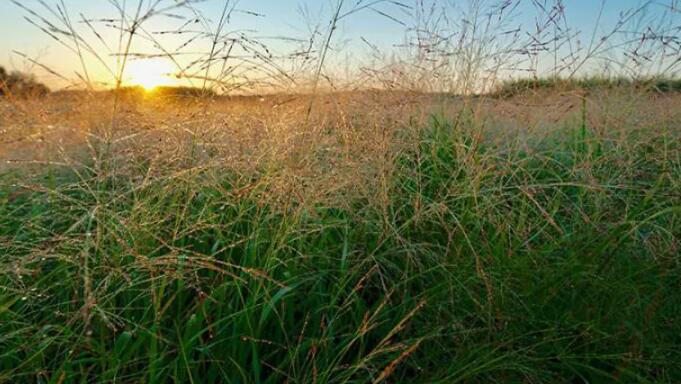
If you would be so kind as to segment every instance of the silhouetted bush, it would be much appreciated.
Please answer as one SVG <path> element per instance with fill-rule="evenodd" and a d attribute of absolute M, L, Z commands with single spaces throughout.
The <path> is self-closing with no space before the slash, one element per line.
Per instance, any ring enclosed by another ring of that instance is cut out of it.
<path fill-rule="evenodd" d="M 0 67 L 0 96 L 10 95 L 24 97 L 29 96 L 44 96 L 50 92 L 49 88 L 43 84 L 35 80 L 33 76 L 16 71 L 9 74 L 3 67 Z"/>

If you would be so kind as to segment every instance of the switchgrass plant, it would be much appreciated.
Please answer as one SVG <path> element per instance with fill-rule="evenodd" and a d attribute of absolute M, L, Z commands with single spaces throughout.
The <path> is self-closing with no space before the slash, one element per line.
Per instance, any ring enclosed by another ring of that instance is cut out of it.
<path fill-rule="evenodd" d="M 9 162 L 0 165 L 0 382 L 182 383 L 583 382 L 681 382 L 681 311 L 679 245 L 681 203 L 678 93 L 644 92 L 628 86 L 652 71 L 671 85 L 680 62 L 674 3 L 652 20 L 647 11 L 660 4 L 648 1 L 624 13 L 602 37 L 595 30 L 587 47 L 577 44 L 579 33 L 568 26 L 563 1 L 531 1 L 538 17 L 515 29 L 519 2 L 473 0 L 460 7 L 458 2 L 333 1 L 329 17 L 311 25 L 311 36 L 292 40 L 297 49 L 287 54 L 273 51 L 252 32 L 230 29 L 234 16 L 262 17 L 226 0 L 216 21 L 205 15 L 197 1 L 111 1 L 114 17 L 96 18 L 69 13 L 66 2 L 38 2 L 38 10 L 14 0 L 31 22 L 76 55 L 82 65 L 71 85 L 85 90 L 55 93 L 39 100 L 6 98 L 0 101 L 0 158 Z M 405 42 L 390 58 L 373 51 L 375 61 L 345 85 L 334 76 L 341 24 L 360 12 L 372 12 L 405 26 Z M 190 87 L 146 92 L 124 81 L 130 62 L 160 57 L 170 60 Z M 489 97 L 506 74 L 524 71 L 534 76 L 522 88 L 574 81 L 602 63 L 619 64 L 609 75 L 626 77 L 626 84 L 592 81 L 563 93 L 548 85 L 546 93 L 514 89 L 506 98 Z M 102 92 L 90 69 L 93 61 L 107 70 L 110 88 Z M 179 19 L 177 29 L 157 29 L 157 18 Z M 23 56 L 37 66 L 61 77 L 45 63 Z M 113 44 L 101 31 L 102 26 L 116 31 Z M 248 89 L 258 96 L 235 95 Z"/>
<path fill-rule="evenodd" d="M 680 202 L 678 129 L 655 126 L 614 139 L 600 136 L 576 120 L 540 140 L 531 140 L 523 147 L 499 146 L 480 134 L 479 121 L 465 110 L 453 116 L 432 115 L 424 126 L 403 126 L 393 131 L 393 140 L 404 144 L 385 153 L 373 180 L 356 180 L 375 186 L 335 200 L 319 199 L 302 189 L 277 192 L 281 169 L 261 168 L 240 172 L 223 167 L 189 167 L 171 176 L 149 179 L 149 164 L 139 163 L 125 175 L 95 174 L 94 168 L 73 172 L 50 168 L 26 182 L 9 172 L 3 173 L 1 199 L 0 340 L 2 381 L 30 382 L 422 382 L 678 382 L 681 300 L 677 290 L 681 275 L 678 252 Z"/>

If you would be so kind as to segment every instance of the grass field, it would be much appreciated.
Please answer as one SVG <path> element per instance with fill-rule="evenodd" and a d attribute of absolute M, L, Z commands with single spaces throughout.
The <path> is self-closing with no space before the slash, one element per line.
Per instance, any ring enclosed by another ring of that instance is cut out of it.
<path fill-rule="evenodd" d="M 681 8 L 678 0 L 605 1 L 529 0 L 109 0 L 0 0 L 0 275 L 0 383 L 232 383 L 236 384 L 465 383 L 681 383 Z"/>
<path fill-rule="evenodd" d="M 0 381 L 57 383 L 76 382 L 230 382 L 234 383 L 467 382 L 655 382 L 681 382 L 681 265 L 679 254 L 681 227 L 681 158 L 678 95 L 632 94 L 610 90 L 594 96 L 520 94 L 503 100 L 430 100 L 416 94 L 406 103 L 385 102 L 387 95 L 358 94 L 321 99 L 311 119 L 303 120 L 306 101 L 280 99 L 200 102 L 177 101 L 161 110 L 154 100 L 129 101 L 121 110 L 118 135 L 107 139 L 96 131 L 62 132 L 59 127 L 74 118 L 93 128 L 111 123 L 80 100 L 15 101 L 2 123 L 17 130 L 35 130 L 29 140 L 5 142 L 3 157 L 23 160 L 4 165 L 0 179 Z M 43 122 L 64 139 L 56 146 Z"/>

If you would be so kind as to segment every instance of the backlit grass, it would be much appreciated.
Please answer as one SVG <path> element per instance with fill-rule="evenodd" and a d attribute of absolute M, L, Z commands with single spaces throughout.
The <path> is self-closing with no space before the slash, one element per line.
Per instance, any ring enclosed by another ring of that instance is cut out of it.
<path fill-rule="evenodd" d="M 395 131 L 411 144 L 394 153 L 377 169 L 375 186 L 340 199 L 310 200 L 299 191 L 275 191 L 277 168 L 259 167 L 251 171 L 195 167 L 164 178 L 148 178 L 149 166 L 140 162 L 133 173 L 117 174 L 105 166 L 75 171 L 45 168 L 39 180 L 28 181 L 7 171 L 0 181 L 0 380 L 18 382 L 144 382 L 319 383 L 384 382 L 679 382 L 681 354 L 681 265 L 679 258 L 681 163 L 677 130 L 660 126 L 642 133 L 632 130 L 615 141 L 590 131 L 586 121 L 576 121 L 527 147 L 501 146 L 479 136 L 476 121 L 461 114 L 456 119 L 434 115 L 426 125 Z"/>

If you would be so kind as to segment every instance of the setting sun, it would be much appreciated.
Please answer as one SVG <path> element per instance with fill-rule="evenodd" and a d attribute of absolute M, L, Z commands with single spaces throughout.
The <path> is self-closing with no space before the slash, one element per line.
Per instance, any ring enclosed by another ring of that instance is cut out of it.
<path fill-rule="evenodd" d="M 171 61 L 160 59 L 146 59 L 144 60 L 138 60 L 130 62 L 126 68 L 126 84 L 133 86 L 140 86 L 147 90 L 151 90 L 160 86 L 170 86 L 176 84 L 177 80 L 172 75 L 176 68 Z"/>

